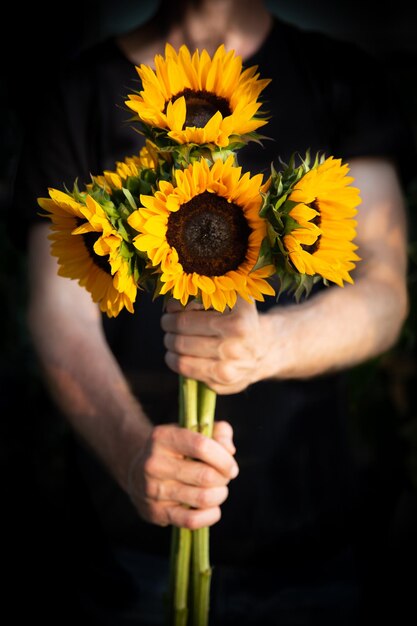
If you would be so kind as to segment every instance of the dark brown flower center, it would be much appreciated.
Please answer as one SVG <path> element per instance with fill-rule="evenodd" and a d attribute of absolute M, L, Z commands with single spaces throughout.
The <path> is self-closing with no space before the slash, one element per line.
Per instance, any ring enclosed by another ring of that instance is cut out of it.
<path fill-rule="evenodd" d="M 305 244 L 301 244 L 302 249 L 310 254 L 314 254 L 319 248 L 321 238 L 320 234 L 317 239 L 313 244 L 309 245 Z M 321 221 L 320 208 L 316 199 L 307 205 L 317 211 L 319 214 L 314 217 L 310 222 L 311 222 L 317 226 L 320 226 Z"/>
<path fill-rule="evenodd" d="M 208 91 L 204 90 L 196 91 L 186 88 L 171 99 L 173 103 L 179 98 L 184 96 L 186 104 L 186 117 L 184 127 L 194 127 L 203 128 L 216 112 L 219 110 L 223 117 L 231 115 L 229 103 L 226 99 Z"/>
<path fill-rule="evenodd" d="M 170 214 L 166 236 L 169 245 L 176 249 L 185 273 L 196 273 L 207 276 L 220 276 L 229 271 L 237 269 L 245 259 L 251 230 L 240 206 L 236 204 L 229 202 L 224 198 L 213 193 L 205 192 L 196 196 L 181 206 L 179 210 Z"/>
<path fill-rule="evenodd" d="M 94 250 L 94 245 L 101 235 L 102 233 L 92 232 L 82 234 L 83 241 L 88 253 L 94 264 L 109 275 L 111 275 L 111 269 L 109 261 L 109 255 L 101 256 L 96 254 Z M 85 221 L 77 218 L 77 226 L 79 226 Z"/>

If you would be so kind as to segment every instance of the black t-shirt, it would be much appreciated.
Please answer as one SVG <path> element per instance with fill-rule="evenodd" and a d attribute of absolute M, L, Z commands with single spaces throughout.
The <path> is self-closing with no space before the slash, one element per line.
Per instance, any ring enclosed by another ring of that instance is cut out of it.
<path fill-rule="evenodd" d="M 279 563 L 297 563 L 337 550 L 349 541 L 350 521 L 363 495 L 355 488 L 359 470 L 353 463 L 347 432 L 343 375 L 331 375 L 305 381 L 259 382 L 241 393 L 217 398 L 216 418 L 229 420 L 233 424 L 240 474 L 230 487 L 230 495 L 223 507 L 222 521 L 211 529 L 211 549 L 214 562 L 251 563 L 279 553 Z M 261 96 L 272 118 L 260 131 L 269 137 L 262 147 L 252 142 L 238 154 L 240 165 L 254 173 L 260 170 L 268 174 L 271 163 L 281 157 L 285 162 L 293 151 L 324 150 L 327 154 L 347 160 L 359 156 L 381 156 L 394 159 L 405 181 L 409 175 L 410 140 L 407 127 L 393 101 L 393 97 L 376 62 L 353 45 L 334 41 L 325 35 L 306 32 L 277 20 L 262 48 L 244 63 L 248 66 L 257 65 L 262 78 L 273 79 Z M 23 233 L 37 218 L 37 196 L 47 196 L 47 187 L 70 188 L 76 178 L 81 186 L 92 175 L 114 167 L 115 161 L 138 152 L 144 138 L 136 132 L 124 103 L 128 94 L 139 87 L 137 72 L 112 39 L 84 52 L 53 81 L 51 92 L 30 120 L 19 166 L 11 223 L 13 233 L 18 233 L 23 246 Z M 160 319 L 162 303 L 140 294 L 134 315 L 124 311 L 115 319 L 103 318 L 108 339 L 132 386 L 154 422 L 177 421 L 177 377 L 165 367 Z M 126 496 L 113 484 L 99 464 L 80 446 L 78 460 L 100 523 L 110 541 L 168 554 L 169 531 L 140 521 Z M 276 304 L 271 297 L 260 309 Z"/>

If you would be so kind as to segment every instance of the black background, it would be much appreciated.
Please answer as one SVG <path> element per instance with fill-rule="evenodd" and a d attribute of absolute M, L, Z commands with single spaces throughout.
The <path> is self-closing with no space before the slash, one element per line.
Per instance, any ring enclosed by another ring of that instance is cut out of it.
<path fill-rule="evenodd" d="M 5 230 L 4 216 L 11 208 L 11 193 L 19 150 L 24 124 L 37 122 L 31 116 L 31 109 L 40 91 L 65 59 L 109 34 L 120 32 L 139 23 L 152 13 L 155 2 L 97 0 L 93 2 L 68 2 L 49 7 L 34 3 L 25 9 L 16 3 L 3 21 L 1 45 L 2 71 L 0 78 L 0 379 L 0 443 L 2 514 L 4 526 L 1 533 L 0 559 L 7 581 L 3 611 L 8 607 L 11 613 L 4 624 L 16 624 L 35 616 L 47 624 L 73 623 L 66 593 L 70 582 L 59 570 L 60 561 L 75 539 L 69 524 L 61 524 L 65 509 L 64 494 L 56 491 L 64 469 L 60 452 L 66 428 L 57 420 L 42 383 L 25 328 L 24 314 L 27 292 L 25 281 L 26 259 L 12 247 Z M 417 550 L 417 352 L 416 348 L 417 204 L 417 162 L 416 178 L 406 191 L 410 226 L 410 255 L 409 278 L 411 306 L 409 317 L 397 345 L 386 354 L 353 370 L 351 376 L 351 403 L 352 425 L 360 449 L 365 448 L 388 490 L 398 487 L 399 493 L 395 514 L 389 520 L 381 519 L 384 535 L 379 534 L 378 521 L 369 530 L 369 536 L 374 536 L 374 582 L 370 618 L 379 619 L 385 616 L 395 624 L 415 623 L 417 611 L 414 605 Z M 373 0 L 358 2 L 319 0 L 287 1 L 268 2 L 272 11 L 291 22 L 355 42 L 381 59 L 396 88 L 399 101 L 409 116 L 417 138 L 417 22 L 411 15 L 408 2 L 380 3 Z"/>

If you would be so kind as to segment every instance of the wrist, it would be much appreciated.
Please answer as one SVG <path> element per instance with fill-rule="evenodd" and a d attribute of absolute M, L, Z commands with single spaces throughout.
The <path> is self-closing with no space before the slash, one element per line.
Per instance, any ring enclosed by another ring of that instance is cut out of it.
<path fill-rule="evenodd" d="M 260 334 L 262 346 L 257 378 L 258 380 L 275 379 L 288 379 L 294 376 L 296 372 L 296 356 L 299 352 L 297 345 L 301 334 L 293 332 L 294 321 L 288 311 L 283 307 L 277 306 L 267 312 L 260 315 Z"/>
<path fill-rule="evenodd" d="M 144 456 L 145 450 L 145 446 L 141 446 L 130 458 L 127 469 L 126 483 L 124 489 L 129 497 L 132 503 L 134 504 L 137 496 L 137 489 L 135 485 L 135 480 L 136 472 Z"/>
<path fill-rule="evenodd" d="M 114 442 L 112 465 L 112 472 L 116 481 L 123 490 L 130 496 L 131 487 L 135 470 L 144 451 L 153 428 L 152 424 L 142 412 L 136 412 L 120 420 Z"/>

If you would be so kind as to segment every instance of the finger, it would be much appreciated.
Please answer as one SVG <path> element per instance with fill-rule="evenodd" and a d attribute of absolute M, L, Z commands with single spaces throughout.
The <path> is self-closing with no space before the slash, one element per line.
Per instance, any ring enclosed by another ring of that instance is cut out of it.
<path fill-rule="evenodd" d="M 193 530 L 206 527 L 207 526 L 211 526 L 220 520 L 221 516 L 221 511 L 220 507 L 214 507 L 206 509 L 192 509 L 179 505 L 164 507 L 163 514 L 165 517 L 165 524 L 171 524 L 178 527 Z"/>
<path fill-rule="evenodd" d="M 196 379 L 204 382 L 216 392 L 224 388 L 223 393 L 231 392 L 231 388 L 235 389 L 242 384 L 247 385 L 253 382 L 254 364 L 253 359 L 247 360 L 221 360 L 185 355 L 179 355 L 175 352 L 167 351 L 165 355 L 165 361 L 168 367 L 173 371 L 185 377 Z"/>
<path fill-rule="evenodd" d="M 191 507 L 201 509 L 210 508 L 221 505 L 227 499 L 229 491 L 225 485 L 219 487 L 203 488 L 186 485 L 176 481 L 150 481 L 148 492 L 150 498 L 161 502 L 165 501 L 179 503 Z M 155 497 L 151 496 L 154 492 Z"/>
<path fill-rule="evenodd" d="M 178 307 L 178 302 L 174 301 L 169 310 L 161 318 L 161 327 L 166 332 L 188 335 L 211 336 L 230 336 L 243 337 L 252 332 L 258 317 L 258 312 L 254 303 L 249 303 L 240 298 L 233 309 L 224 311 L 223 313 L 211 310 L 196 310 L 199 305 L 198 303 L 191 303 L 184 307 Z"/>
<path fill-rule="evenodd" d="M 217 487 L 226 485 L 230 482 L 232 471 L 227 475 L 207 464 L 187 458 L 177 458 L 173 456 L 162 455 L 149 459 L 145 464 L 145 471 L 149 484 L 154 479 L 160 483 L 162 481 L 174 481 L 191 486 L 207 488 Z M 146 484 L 146 492 L 148 496 L 154 499 L 156 498 L 154 487 Z"/>
<path fill-rule="evenodd" d="M 192 465 L 192 469 L 204 476 L 204 472 L 209 470 L 218 472 L 227 478 L 234 478 L 238 472 L 237 464 L 232 455 L 229 454 L 225 448 L 217 443 L 214 439 L 181 427 L 175 427 L 171 426 L 159 426 L 154 428 L 152 436 L 156 445 L 159 445 L 190 459 L 194 459 L 204 463 L 197 463 L 198 468 Z M 181 462 L 181 459 L 175 459 L 164 454 L 159 456 L 162 463 L 164 458 L 167 460 L 176 460 Z M 147 461 L 148 465 L 153 460 L 152 455 Z M 191 460 L 184 465 L 192 464 Z"/>
<path fill-rule="evenodd" d="M 181 355 L 214 359 L 235 361 L 239 362 L 251 360 L 253 361 L 256 347 L 249 344 L 241 338 L 237 339 L 236 338 L 222 339 L 218 336 L 214 337 L 192 336 L 167 332 L 164 336 L 164 345 L 168 351 Z"/>
<path fill-rule="evenodd" d="M 236 450 L 235 446 L 233 442 L 233 428 L 228 422 L 224 421 L 219 421 L 214 423 L 213 432 L 213 439 L 225 447 L 228 452 L 235 455 Z"/>
<path fill-rule="evenodd" d="M 219 343 L 218 339 L 213 337 L 191 336 L 167 332 L 164 336 L 164 346 L 171 352 L 183 355 L 188 355 L 198 357 L 202 355 L 208 358 L 215 358 L 218 356 L 219 348 Z"/>
<path fill-rule="evenodd" d="M 217 311 L 195 310 L 187 310 L 183 309 L 179 312 L 169 312 L 163 314 L 161 318 L 161 326 L 164 331 L 178 334 L 206 336 L 215 336 L 219 334 L 217 326 L 219 316 L 228 314 L 227 312 L 221 313 Z"/>

